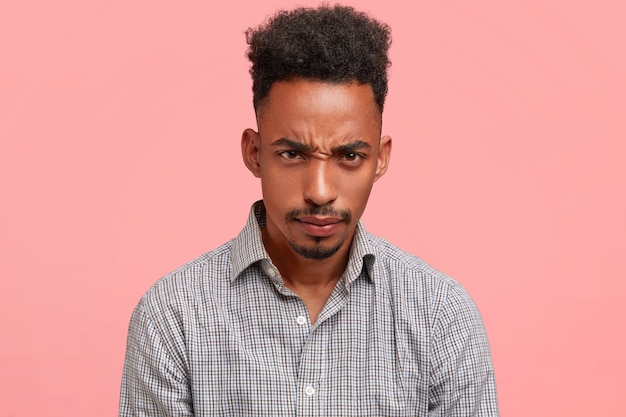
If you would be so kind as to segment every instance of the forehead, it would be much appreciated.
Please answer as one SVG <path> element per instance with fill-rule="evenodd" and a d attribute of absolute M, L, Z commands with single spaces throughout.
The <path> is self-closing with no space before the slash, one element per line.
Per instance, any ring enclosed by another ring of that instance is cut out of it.
<path fill-rule="evenodd" d="M 303 130 L 310 133 L 326 131 L 334 131 L 338 133 L 343 130 L 357 131 L 361 135 L 365 133 L 379 135 L 381 124 L 381 114 L 376 104 L 371 85 L 353 82 L 349 83 L 334 83 L 302 79 L 275 82 L 259 108 L 257 116 L 260 131 L 293 129 L 298 130 Z"/>

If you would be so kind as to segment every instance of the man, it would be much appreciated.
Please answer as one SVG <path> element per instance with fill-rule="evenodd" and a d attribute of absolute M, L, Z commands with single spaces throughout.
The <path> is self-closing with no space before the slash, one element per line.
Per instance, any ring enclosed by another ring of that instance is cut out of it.
<path fill-rule="evenodd" d="M 493 370 L 481 318 L 469 296 L 458 283 L 382 239 L 368 234 L 359 222 L 374 182 L 388 170 L 392 138 L 381 135 L 382 113 L 387 87 L 389 28 L 352 8 L 335 6 L 280 12 L 265 25 L 247 32 L 258 131 L 245 129 L 241 142 L 243 160 L 248 169 L 261 180 L 263 199 L 253 205 L 247 224 L 237 238 L 178 269 L 156 283 L 140 301 L 131 318 L 121 395 L 120 416 L 498 416 Z"/>

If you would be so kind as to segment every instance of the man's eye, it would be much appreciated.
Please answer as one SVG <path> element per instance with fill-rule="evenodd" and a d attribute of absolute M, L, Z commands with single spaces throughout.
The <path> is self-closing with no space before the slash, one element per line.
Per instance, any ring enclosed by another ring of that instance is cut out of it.
<path fill-rule="evenodd" d="M 288 151 L 283 151 L 278 154 L 287 159 L 295 159 L 299 157 L 299 156 L 298 152 L 291 150 L 286 150 Z"/>
<path fill-rule="evenodd" d="M 363 157 L 359 154 L 354 152 L 350 152 L 345 154 L 344 154 L 343 158 L 347 161 L 356 161 L 362 158 Z"/>

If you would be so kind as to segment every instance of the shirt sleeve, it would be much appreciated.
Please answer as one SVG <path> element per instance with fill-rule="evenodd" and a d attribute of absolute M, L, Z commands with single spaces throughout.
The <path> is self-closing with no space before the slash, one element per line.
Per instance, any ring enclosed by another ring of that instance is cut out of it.
<path fill-rule="evenodd" d="M 122 381 L 119 412 L 119 417 L 172 417 L 193 416 L 192 398 L 190 384 L 181 354 L 176 354 L 168 340 L 163 334 L 163 326 L 159 326 L 151 317 L 145 303 L 144 298 L 134 310 L 130 322 Z"/>
<path fill-rule="evenodd" d="M 499 416 L 494 373 L 490 350 L 482 319 L 473 301 L 463 288 L 456 283 L 449 286 L 436 318 L 432 336 L 429 407 L 429 417 L 465 417 L 469 416 L 484 417 Z"/>

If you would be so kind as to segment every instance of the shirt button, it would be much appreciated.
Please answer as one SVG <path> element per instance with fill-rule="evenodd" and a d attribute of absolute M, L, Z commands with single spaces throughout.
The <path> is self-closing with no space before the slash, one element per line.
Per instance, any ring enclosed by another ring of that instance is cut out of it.
<path fill-rule="evenodd" d="M 312 386 L 308 385 L 309 386 L 306 386 L 304 391 L 307 396 L 313 396 L 315 392 L 315 390 Z"/>
<path fill-rule="evenodd" d="M 302 325 L 303 325 L 307 322 L 306 317 L 302 316 L 298 316 L 296 320 L 297 324 Z"/>
<path fill-rule="evenodd" d="M 277 274 L 275 270 L 273 268 L 269 268 L 267 272 L 268 274 L 271 278 L 275 278 Z"/>

